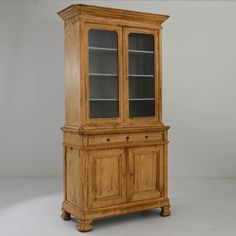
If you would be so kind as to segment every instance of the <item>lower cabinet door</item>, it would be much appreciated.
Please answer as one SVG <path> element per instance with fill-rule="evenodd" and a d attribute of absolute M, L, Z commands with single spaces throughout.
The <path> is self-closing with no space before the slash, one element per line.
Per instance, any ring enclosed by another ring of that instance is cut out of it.
<path fill-rule="evenodd" d="M 125 149 L 107 149 L 105 150 L 98 150 L 89 152 L 88 174 L 89 202 L 89 208 L 95 208 L 108 206 L 121 203 L 126 201 L 126 182 L 125 178 L 126 170 L 125 153 Z"/>
<path fill-rule="evenodd" d="M 129 191 L 129 201 L 136 201 L 157 198 L 161 197 L 163 192 L 163 184 L 164 162 L 163 145 L 154 146 L 131 148 L 129 149 L 128 164 L 128 173 L 129 179 L 127 183 Z"/>

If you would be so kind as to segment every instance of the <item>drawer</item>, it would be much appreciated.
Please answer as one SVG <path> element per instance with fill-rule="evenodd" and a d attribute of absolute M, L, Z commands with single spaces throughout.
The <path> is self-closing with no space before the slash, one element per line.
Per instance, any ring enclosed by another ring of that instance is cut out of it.
<path fill-rule="evenodd" d="M 163 133 L 161 132 L 151 132 L 147 133 L 140 133 L 128 135 L 126 136 L 129 137 L 129 141 L 132 142 L 149 141 L 159 140 L 162 141 L 163 139 Z"/>
<path fill-rule="evenodd" d="M 97 135 L 89 136 L 88 139 L 88 144 L 91 145 L 100 145 L 107 144 L 126 143 L 136 142 L 155 141 L 163 141 L 163 133 L 161 132 L 147 132 L 145 133 L 139 133 L 119 134 L 101 135 Z"/>
<path fill-rule="evenodd" d="M 126 135 L 95 135 L 93 136 L 89 136 L 88 141 L 89 145 L 99 145 L 113 143 L 121 143 L 126 142 Z"/>

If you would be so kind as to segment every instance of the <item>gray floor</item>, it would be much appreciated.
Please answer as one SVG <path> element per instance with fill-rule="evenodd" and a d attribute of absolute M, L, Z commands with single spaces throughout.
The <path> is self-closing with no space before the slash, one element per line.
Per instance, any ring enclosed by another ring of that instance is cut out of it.
<path fill-rule="evenodd" d="M 136 235 L 189 236 L 194 236 L 205 235 L 209 236 L 228 235 L 236 235 L 236 179 L 170 179 L 170 195 L 172 207 L 172 216 L 165 218 L 159 217 L 159 209 L 139 213 L 98 220 L 93 223 L 94 231 L 85 234 L 87 235 L 120 235 Z M 29 236 L 51 236 L 55 235 L 60 236 L 70 236 L 83 234 L 75 230 L 75 221 L 64 222 L 59 218 L 62 198 L 62 179 L 56 178 L 0 178 L 0 235 L 3 236 Z"/>

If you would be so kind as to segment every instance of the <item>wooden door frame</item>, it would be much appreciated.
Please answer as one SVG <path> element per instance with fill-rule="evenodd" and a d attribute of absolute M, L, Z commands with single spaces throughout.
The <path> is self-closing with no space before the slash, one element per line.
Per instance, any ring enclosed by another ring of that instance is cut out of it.
<path fill-rule="evenodd" d="M 120 124 L 123 122 L 124 118 L 124 110 L 123 106 L 124 102 L 123 87 L 123 49 L 122 45 L 123 43 L 122 28 L 121 26 L 117 26 L 105 24 L 85 23 L 84 26 L 84 51 L 83 55 L 84 59 L 83 58 L 84 64 L 84 86 L 85 84 L 84 91 L 84 96 L 83 96 L 85 112 L 84 121 L 84 125 L 96 125 L 94 126 L 101 124 Z M 89 113 L 89 105 L 90 107 L 89 100 L 89 61 L 88 38 L 88 34 L 91 29 L 105 30 L 117 32 L 118 40 L 118 78 L 119 82 L 118 84 L 119 94 L 119 117 L 115 118 L 90 118 Z"/>
<path fill-rule="evenodd" d="M 124 77 L 124 90 L 125 88 L 124 95 L 124 119 L 126 123 L 139 124 L 150 122 L 162 122 L 162 98 L 161 89 L 162 85 L 161 72 L 161 33 L 160 29 L 146 29 L 142 28 L 124 27 L 123 32 L 123 55 L 124 61 L 123 65 Z M 155 116 L 134 117 L 130 118 L 129 115 L 129 82 L 128 73 L 129 65 L 128 42 L 128 35 L 131 33 L 139 33 L 153 35 L 154 39 L 154 78 L 155 84 L 154 82 L 155 90 Z"/>

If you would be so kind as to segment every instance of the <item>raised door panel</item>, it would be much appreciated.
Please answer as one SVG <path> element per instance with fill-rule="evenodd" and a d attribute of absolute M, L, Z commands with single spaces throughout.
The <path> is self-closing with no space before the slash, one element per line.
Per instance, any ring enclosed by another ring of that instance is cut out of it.
<path fill-rule="evenodd" d="M 89 207 L 92 208 L 102 207 L 116 204 L 124 202 L 126 199 L 125 192 L 126 188 L 125 179 L 125 153 L 124 149 L 110 149 L 106 150 L 91 151 L 89 154 L 89 182 L 88 180 L 89 188 Z"/>
<path fill-rule="evenodd" d="M 129 167 L 129 197 L 131 201 L 135 201 L 148 199 L 157 198 L 161 197 L 163 192 L 163 145 L 153 147 L 131 148 L 129 150 L 129 155 L 128 159 Z"/>

